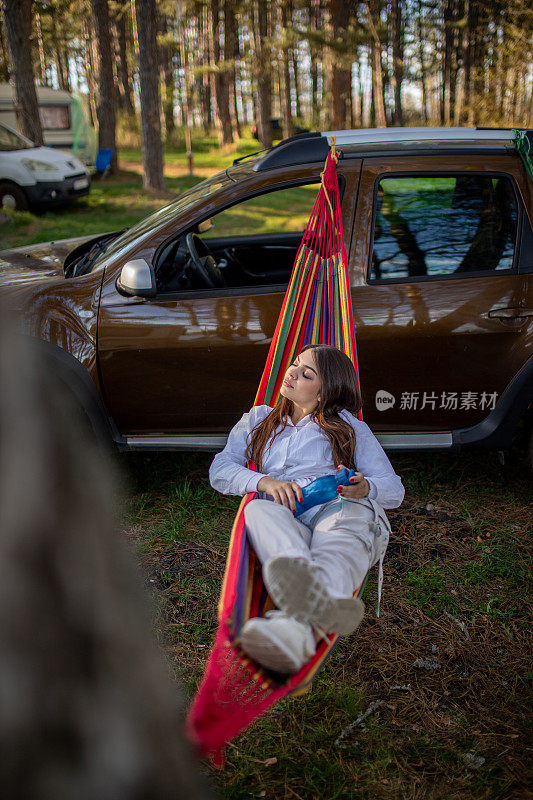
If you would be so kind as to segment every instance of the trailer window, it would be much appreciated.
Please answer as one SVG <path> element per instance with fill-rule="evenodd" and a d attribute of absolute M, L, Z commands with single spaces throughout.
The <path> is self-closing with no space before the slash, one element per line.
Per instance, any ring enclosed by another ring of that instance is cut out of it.
<path fill-rule="evenodd" d="M 70 128 L 70 115 L 68 106 L 60 105 L 55 106 L 40 106 L 39 111 L 42 127 L 46 130 L 66 130 Z"/>

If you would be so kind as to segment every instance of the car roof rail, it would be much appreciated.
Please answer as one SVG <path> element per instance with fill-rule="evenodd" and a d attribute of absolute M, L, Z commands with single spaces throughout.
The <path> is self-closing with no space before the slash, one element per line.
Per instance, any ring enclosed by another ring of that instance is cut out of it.
<path fill-rule="evenodd" d="M 233 165 L 236 165 L 246 159 L 249 158 L 259 155 L 267 151 L 267 148 L 263 148 L 262 150 L 256 151 L 252 153 L 246 154 L 233 160 Z"/>
<path fill-rule="evenodd" d="M 509 127 L 489 126 L 476 126 L 476 130 L 491 131 L 491 130 L 498 131 L 508 131 L 510 132 L 518 130 L 523 132 L 528 140 L 531 152 L 533 153 L 533 128 L 525 128 L 517 127 L 513 128 Z"/>
<path fill-rule="evenodd" d="M 283 140 L 268 150 L 264 156 L 253 167 L 254 171 L 262 171 L 278 167 L 317 161 L 324 162 L 330 149 L 327 139 L 319 132 L 304 132 Z"/>
<path fill-rule="evenodd" d="M 379 129 L 363 129 L 321 132 L 304 132 L 283 140 L 271 148 L 250 155 L 261 156 L 253 166 L 253 170 L 258 172 L 280 167 L 325 160 L 330 148 L 330 143 L 335 136 L 339 147 L 366 147 L 389 149 L 397 144 L 413 147 L 434 144 L 454 146 L 484 147 L 508 145 L 512 143 L 512 136 L 505 136 L 504 132 L 511 134 L 514 128 L 485 127 L 479 126 L 475 128 L 451 127 L 432 128 L 426 127 Z M 533 129 L 523 129 L 529 141 L 533 145 Z M 475 135 L 477 131 L 487 132 L 485 136 L 480 136 L 481 142 Z M 235 164 L 250 156 L 245 156 L 234 161 Z M 340 150 L 340 158 L 347 154 Z M 503 135 L 499 138 L 496 134 L 501 131 Z"/>

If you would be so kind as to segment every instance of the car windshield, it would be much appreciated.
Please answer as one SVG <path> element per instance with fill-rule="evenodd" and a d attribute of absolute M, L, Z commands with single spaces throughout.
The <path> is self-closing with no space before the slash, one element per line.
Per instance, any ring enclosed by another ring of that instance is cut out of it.
<path fill-rule="evenodd" d="M 34 145 L 30 142 L 13 131 L 0 124 L 0 151 L 4 152 L 21 150 L 26 149 L 33 149 Z"/>
<path fill-rule="evenodd" d="M 224 186 L 232 182 L 224 171 L 214 176 L 205 180 L 183 193 L 174 201 L 141 221 L 127 230 L 106 248 L 105 253 L 101 253 L 98 259 L 93 263 L 93 270 L 97 268 L 111 257 L 118 256 L 129 249 L 133 242 L 137 242 L 141 239 L 150 234 L 174 217 L 199 201 L 206 198 L 220 190 Z"/>

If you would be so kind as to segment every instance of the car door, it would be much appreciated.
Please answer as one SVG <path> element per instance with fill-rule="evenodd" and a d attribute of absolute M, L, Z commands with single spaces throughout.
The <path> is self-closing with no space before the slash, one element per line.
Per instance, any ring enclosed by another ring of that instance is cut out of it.
<path fill-rule="evenodd" d="M 395 434 L 426 433 L 425 445 L 444 446 L 451 443 L 448 431 L 478 424 L 495 406 L 506 386 L 524 363 L 529 319 L 519 313 L 525 306 L 530 275 L 518 272 L 520 229 L 529 224 L 518 189 L 521 179 L 519 161 L 491 156 L 369 158 L 363 165 L 352 245 L 351 261 L 355 284 L 352 293 L 366 421 L 376 430 L 387 435 L 381 441 L 391 446 L 400 443 Z"/>
<path fill-rule="evenodd" d="M 98 343 L 101 380 L 107 404 L 120 432 L 136 447 L 157 437 L 156 444 L 173 446 L 215 446 L 223 440 L 216 434 L 225 434 L 253 402 L 282 305 L 286 284 L 266 283 L 260 273 L 279 270 L 277 255 L 290 244 L 291 226 L 295 219 L 302 233 L 318 189 L 316 182 L 309 197 L 310 206 L 299 210 L 282 199 L 280 188 L 278 211 L 263 218 L 245 208 L 246 197 L 231 207 L 231 223 L 240 222 L 234 243 L 241 259 L 245 259 L 251 275 L 248 285 L 220 289 L 165 292 L 153 299 L 123 297 L 115 287 L 116 275 L 105 276 L 100 305 Z M 360 162 L 352 161 L 345 170 L 346 237 L 350 236 Z M 320 166 L 305 166 L 304 176 L 319 181 Z M 271 242 L 274 255 L 267 259 L 269 237 L 275 236 L 276 228 L 280 233 L 279 247 Z M 216 220 L 213 232 L 229 233 L 211 211 Z M 292 242 L 292 259 L 296 254 L 298 238 Z M 225 245 L 231 248 L 232 236 L 226 236 Z M 256 262 L 254 242 L 260 257 Z M 248 233 L 248 244 L 242 241 Z"/>

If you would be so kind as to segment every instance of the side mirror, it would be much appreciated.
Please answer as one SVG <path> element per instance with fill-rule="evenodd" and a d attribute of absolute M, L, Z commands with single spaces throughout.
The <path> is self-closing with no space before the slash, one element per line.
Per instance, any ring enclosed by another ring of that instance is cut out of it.
<path fill-rule="evenodd" d="M 211 218 L 210 218 L 200 222 L 197 226 L 197 231 L 199 234 L 204 233 L 211 229 L 214 225 L 214 224 Z"/>
<path fill-rule="evenodd" d="M 119 276 L 116 282 L 116 288 L 122 294 L 128 296 L 137 296 L 150 298 L 156 296 L 156 283 L 154 270 L 152 265 L 148 263 L 145 259 L 140 258 L 126 262 L 122 268 Z"/>

